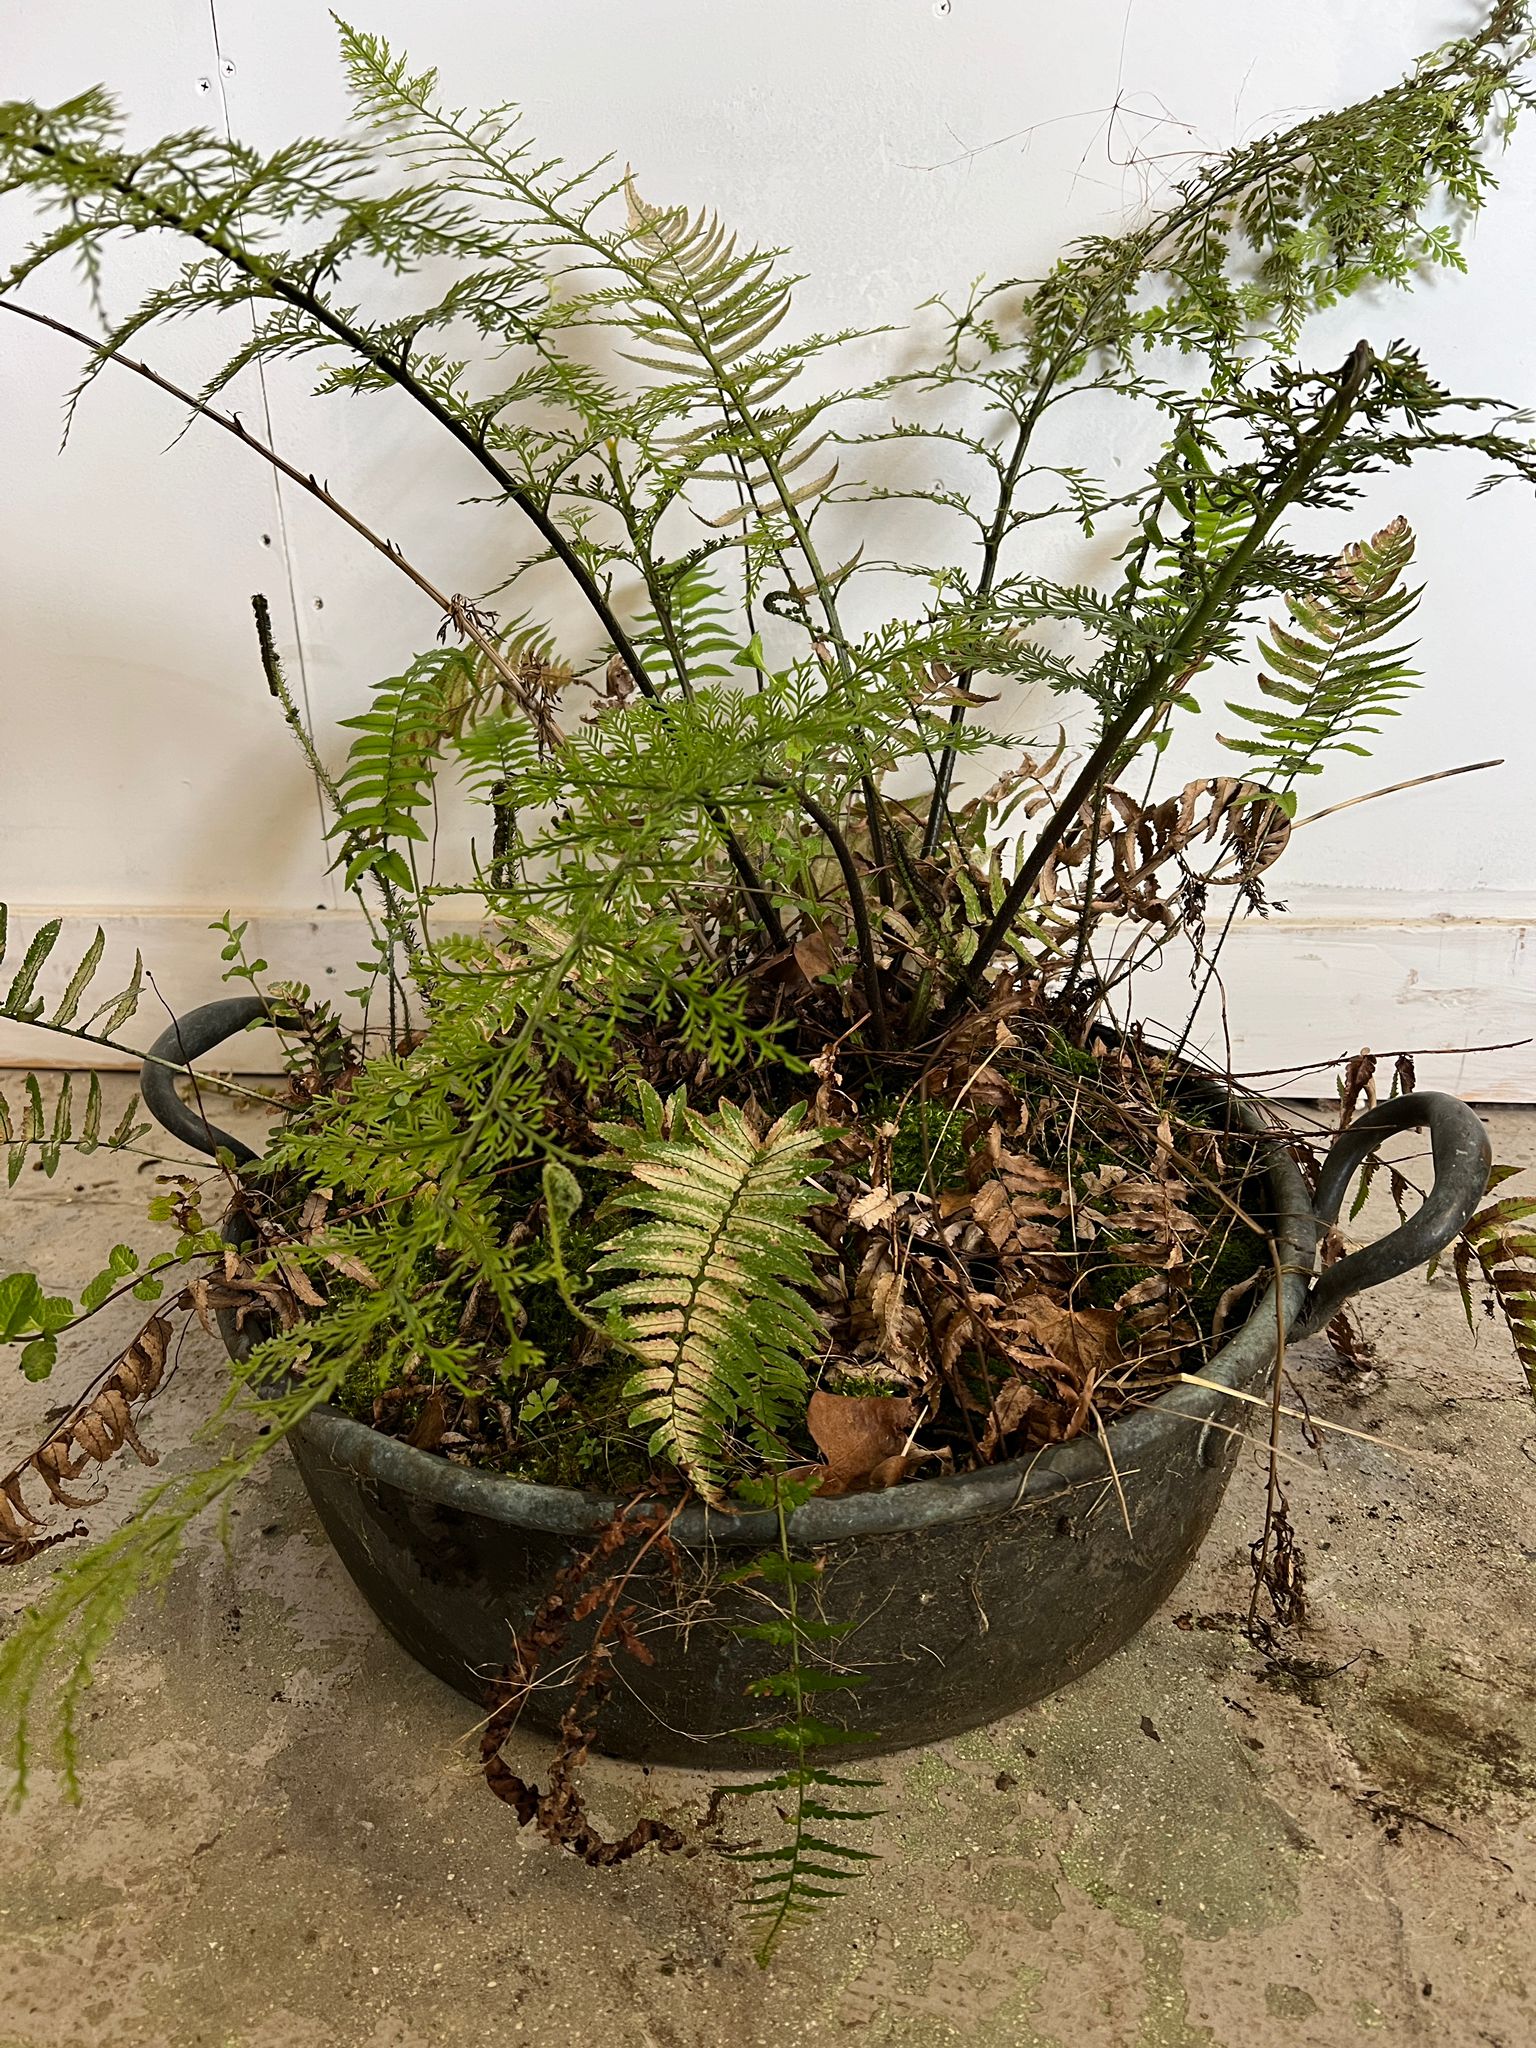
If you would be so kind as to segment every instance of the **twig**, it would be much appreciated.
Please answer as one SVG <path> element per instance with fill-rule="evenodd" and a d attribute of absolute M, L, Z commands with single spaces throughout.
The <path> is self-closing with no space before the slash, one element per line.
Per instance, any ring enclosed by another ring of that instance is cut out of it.
<path fill-rule="evenodd" d="M 1175 1376 L 1178 1382 L 1220 1394 L 1234 1400 L 1266 1409 L 1301 1423 L 1306 1427 L 1343 1435 L 1389 1449 L 1409 1457 L 1422 1456 L 1421 1450 L 1371 1432 L 1324 1420 L 1306 1411 L 1281 1404 L 1277 1407 L 1271 1398 L 1256 1396 L 1209 1378 L 1182 1372 Z"/>
<path fill-rule="evenodd" d="M 1379 788 L 1326 807 L 1294 822 L 1292 827 L 1294 831 L 1355 806 L 1392 794 L 1462 775 L 1504 766 L 1503 758 L 1498 758 L 1466 764 L 1433 772 Z"/>
<path fill-rule="evenodd" d="M 660 697 L 628 635 L 559 527 L 483 444 L 414 378 L 405 364 L 383 352 L 311 294 L 253 263 L 243 251 L 176 215 L 171 209 L 155 206 L 165 224 L 200 241 L 236 265 L 272 295 L 302 311 L 369 362 L 416 401 L 475 457 L 533 524 L 578 585 L 641 692 L 654 701 Z M 225 429 L 335 513 L 423 589 L 490 660 L 541 734 L 557 740 L 559 734 L 545 707 L 528 697 L 516 672 L 463 602 L 444 595 L 314 479 L 299 472 L 238 422 L 172 383 L 147 365 L 113 351 L 88 335 L 36 310 L 4 298 L 0 308 L 50 328 L 142 376 Z M 716 804 L 704 806 L 745 889 L 752 908 L 774 946 L 782 950 L 787 940 L 762 880 Z M 38 143 L 38 153 L 53 157 L 60 153 Z"/>
<path fill-rule="evenodd" d="M 0 309 L 51 329 L 151 383 L 201 417 L 223 429 L 327 509 L 404 574 L 418 589 L 480 649 L 528 714 L 552 741 L 561 737 L 546 712 L 527 697 L 520 678 L 468 606 L 442 591 L 404 556 L 395 544 L 379 535 L 312 475 L 301 471 L 247 429 L 236 415 L 228 414 L 171 381 L 147 363 L 116 351 L 106 351 L 97 339 L 63 321 L 11 299 L 0 299 Z"/>

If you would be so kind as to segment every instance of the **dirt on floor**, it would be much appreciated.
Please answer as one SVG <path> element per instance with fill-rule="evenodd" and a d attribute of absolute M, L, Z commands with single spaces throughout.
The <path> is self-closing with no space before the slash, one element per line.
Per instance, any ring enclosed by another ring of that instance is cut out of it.
<path fill-rule="evenodd" d="M 1536 2027 L 1536 1414 L 1498 1328 L 1466 1329 L 1453 1281 L 1399 1280 L 1364 1304 L 1377 1369 L 1346 1391 L 1315 1344 L 1292 1359 L 1314 1413 L 1367 1436 L 1324 1435 L 1326 1466 L 1291 1432 L 1285 1471 L 1310 1578 L 1311 1618 L 1277 1664 L 1243 1638 L 1250 1543 L 1263 1521 L 1264 1460 L 1249 1447 L 1204 1552 L 1173 1598 L 1129 1647 L 1052 1700 L 949 1744 L 888 1760 L 872 1876 L 790 1939 L 765 1976 L 736 1915 L 742 1873 L 707 1850 L 593 1871 L 517 1826 L 478 1776 L 472 1710 L 386 1638 L 335 1561 L 285 1453 L 270 1460 L 237 1503 L 226 1533 L 202 1531 L 158 1605 L 133 1617 L 103 1665 L 85 1733 L 84 1803 L 72 1809 L 47 1771 L 0 1829 L 0 2048 L 756 2048 L 865 2041 L 914 2048 L 1328 2048 L 1424 2042 L 1439 2048 L 1530 2048 Z M 117 1240 L 153 1248 L 142 1210 L 155 1166 L 96 1155 L 50 1181 L 27 1172 L 0 1215 L 0 1262 L 76 1288 Z M 92 1532 L 111 1528 L 148 1481 L 183 1467 L 219 1392 L 217 1349 L 194 1331 L 145 1422 L 159 1471 L 116 1466 Z M 644 1808 L 684 1821 L 703 1812 L 710 1779 L 598 1761 L 591 1772 L 592 1805 L 612 1831 Z M 6 1386 L 0 1452 L 25 1453 L 48 1409 L 73 1395 L 131 1326 L 132 1305 L 40 1386 Z M 1490 1116 L 1497 1157 L 1536 1164 L 1536 1111 Z M 46 1580 L 56 1552 L 0 1581 L 0 1612 L 13 1615 Z M 513 1768 L 537 1778 L 539 1743 L 514 1737 Z M 1351 1235 L 1372 1235 L 1393 1219 L 1375 1197 Z"/>

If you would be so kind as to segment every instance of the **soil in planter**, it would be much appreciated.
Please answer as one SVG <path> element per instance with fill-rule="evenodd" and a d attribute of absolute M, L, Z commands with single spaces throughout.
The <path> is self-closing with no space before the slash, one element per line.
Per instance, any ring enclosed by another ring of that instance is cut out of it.
<path fill-rule="evenodd" d="M 814 1061 L 816 1122 L 835 1132 L 820 1179 L 831 1199 L 809 1219 L 827 1248 L 818 1275 L 826 1345 L 811 1410 L 788 1448 L 809 1467 L 827 1466 L 824 1492 L 978 1467 L 1101 1429 L 1116 1415 L 1203 1366 L 1254 1308 L 1270 1271 L 1266 1179 L 1253 1135 L 1159 1056 L 1133 1040 L 1080 1047 L 1043 1019 L 992 1015 L 919 1081 L 823 1056 Z M 461 1463 L 608 1495 L 677 1493 L 681 1481 L 628 1425 L 630 1361 L 572 1312 L 551 1280 L 525 1295 L 519 1336 L 547 1361 L 532 1373 L 507 1371 L 508 1334 L 492 1302 L 469 1299 L 460 1333 L 482 1343 L 485 1369 L 466 1389 L 436 1381 L 426 1360 L 412 1378 L 381 1386 L 362 1360 L 344 1389 L 343 1405 L 362 1421 Z M 608 1230 L 601 1197 L 612 1184 L 592 1132 L 583 1226 L 567 1237 L 564 1259 L 578 1283 Z M 545 1228 L 533 1178 L 510 1177 L 506 1228 L 537 1240 Z M 769 1092 L 760 1075 L 719 1091 L 768 1115 L 785 1107 L 782 1075 Z"/>

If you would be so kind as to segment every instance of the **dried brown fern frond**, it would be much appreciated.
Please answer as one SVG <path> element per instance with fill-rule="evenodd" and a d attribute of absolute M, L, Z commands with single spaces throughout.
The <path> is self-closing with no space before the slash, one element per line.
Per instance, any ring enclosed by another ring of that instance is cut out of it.
<path fill-rule="evenodd" d="M 21 1483 L 30 1474 L 40 1479 L 53 1503 L 72 1509 L 94 1505 L 102 1494 L 80 1497 L 66 1490 L 94 1465 L 105 1465 L 126 1447 L 147 1467 L 158 1460 L 138 1435 L 137 1418 L 162 1383 L 171 1333 L 171 1323 L 159 1312 L 151 1316 L 99 1381 L 88 1390 L 28 1457 L 0 1480 L 0 1564 L 18 1563 L 68 1536 L 88 1534 L 81 1522 L 69 1530 L 38 1535 L 43 1523 L 26 1502 Z"/>
<path fill-rule="evenodd" d="M 1171 929 L 1183 921 L 1182 889 L 1189 879 L 1203 885 L 1250 885 L 1284 853 L 1292 827 L 1282 811 L 1252 782 L 1228 776 L 1195 780 L 1156 804 L 1144 805 L 1119 788 L 1107 788 L 1099 803 L 1086 803 L 1042 870 L 1037 893 L 1044 904 L 1092 916 L 1123 916 Z M 1198 846 L 1208 849 L 1201 860 L 1189 857 Z M 1092 887 L 1091 903 L 1081 898 Z"/>
<path fill-rule="evenodd" d="M 1508 1329 L 1532 1394 L 1536 1400 L 1536 1229 L 1529 1227 L 1536 1216 L 1536 1195 L 1504 1196 L 1473 1215 L 1455 1248 L 1454 1268 L 1469 1326 L 1474 1325 L 1470 1275 L 1474 1260 Z M 1496 1165 L 1490 1175 L 1490 1190 L 1518 1174 L 1519 1168 Z"/>

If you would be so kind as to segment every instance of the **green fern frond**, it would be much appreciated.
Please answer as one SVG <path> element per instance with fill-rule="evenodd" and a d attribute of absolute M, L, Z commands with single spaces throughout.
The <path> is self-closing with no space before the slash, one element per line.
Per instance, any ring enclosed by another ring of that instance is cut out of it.
<path fill-rule="evenodd" d="M 702 569 L 694 566 L 671 581 L 659 608 L 644 610 L 638 618 L 635 641 L 653 678 L 682 680 L 692 684 L 730 679 L 741 644 L 740 632 L 732 627 L 732 612 L 723 595 Z"/>
<path fill-rule="evenodd" d="M 49 1177 L 56 1171 L 65 1148 L 87 1155 L 100 1147 L 117 1151 L 132 1145 L 152 1127 L 138 1120 L 138 1096 L 132 1098 L 114 1128 L 104 1138 L 101 1133 L 103 1101 L 99 1074 L 93 1070 L 87 1077 L 85 1102 L 76 1123 L 75 1075 L 63 1075 L 51 1116 L 45 1112 L 40 1081 L 34 1073 L 22 1075 L 22 1106 L 15 1112 L 0 1089 L 0 1146 L 7 1149 L 7 1185 L 14 1186 L 30 1155 Z"/>
<path fill-rule="evenodd" d="M 475 792 L 499 803 L 527 777 L 535 773 L 541 763 L 537 738 L 526 720 L 497 711 L 464 731 L 453 743 L 465 784 Z"/>
<path fill-rule="evenodd" d="M 1221 739 L 1224 745 L 1260 763 L 1282 793 L 1298 777 L 1322 772 L 1319 756 L 1328 752 L 1368 753 L 1361 738 L 1379 733 L 1380 725 L 1418 685 L 1419 675 L 1407 662 L 1412 644 L 1379 644 L 1402 628 L 1416 608 L 1422 591 L 1400 587 L 1416 545 L 1406 521 L 1398 517 L 1367 541 L 1350 545 L 1339 556 L 1328 588 L 1288 599 L 1290 626 L 1271 621 L 1269 639 L 1259 647 L 1270 672 L 1260 675 L 1260 690 L 1286 710 L 1228 703 L 1227 708 L 1259 731 L 1257 737 Z"/>
<path fill-rule="evenodd" d="M 782 1934 L 840 1893 L 877 1858 L 874 1853 L 828 1836 L 825 1830 L 876 1819 L 879 1809 L 849 1805 L 840 1795 L 881 1789 L 879 1780 L 836 1773 L 817 1760 L 820 1753 L 856 1739 L 846 1728 L 828 1722 L 815 1711 L 814 1701 L 831 1693 L 858 1688 L 864 1676 L 824 1662 L 827 1646 L 849 1633 L 852 1623 L 828 1622 L 815 1612 L 811 1592 L 821 1573 L 817 1559 L 796 1553 L 790 1540 L 790 1517 L 815 1493 L 816 1478 L 791 1477 L 781 1471 L 742 1489 L 749 1502 L 773 1509 L 777 1544 L 728 1575 L 734 1584 L 760 1580 L 771 1618 L 735 1626 L 737 1634 L 785 1652 L 785 1666 L 750 1684 L 748 1692 L 781 1708 L 780 1718 L 741 1731 L 745 1740 L 780 1753 L 784 1768 L 761 1780 L 731 1788 L 735 1795 L 767 1797 L 786 1826 L 783 1842 L 728 1851 L 734 1860 L 753 1867 L 751 1887 L 742 1909 L 761 1929 L 756 1960 L 765 1968 Z"/>
<path fill-rule="evenodd" d="M 878 1860 L 875 1852 L 833 1840 L 815 1829 L 823 1822 L 859 1822 L 875 1818 L 878 1810 L 834 1807 L 815 1796 L 818 1788 L 837 1790 L 878 1785 L 879 1781 L 842 1776 L 818 1767 L 807 1767 L 736 1789 L 794 1800 L 789 1817 L 789 1839 L 764 1849 L 735 1851 L 732 1860 L 759 1865 L 742 1911 L 762 1927 L 757 1961 L 765 1967 L 779 1939 L 790 1927 L 822 1909 L 826 1902 L 840 1897 L 868 1863 Z"/>
<path fill-rule="evenodd" d="M 728 1434 L 739 1421 L 749 1425 L 761 1445 L 803 1406 L 809 1392 L 805 1364 L 822 1339 L 821 1324 L 802 1290 L 814 1283 L 811 1259 L 823 1247 L 800 1219 L 824 1198 L 806 1176 L 822 1141 L 798 1105 L 760 1137 L 740 1111 L 723 1102 L 713 1119 L 685 1109 L 671 1137 L 605 1127 L 632 1179 L 612 1201 L 647 1218 L 608 1241 L 592 1270 L 627 1270 L 640 1276 L 606 1290 L 590 1306 L 613 1315 L 643 1366 L 628 1385 L 634 1427 L 651 1426 L 651 1452 L 673 1458 L 707 1500 L 722 1498 Z"/>
<path fill-rule="evenodd" d="M 0 1017 L 98 1042 L 107 1041 L 136 1013 L 144 976 L 141 956 L 136 952 L 133 973 L 127 986 L 101 1002 L 82 1025 L 75 1022 L 89 986 L 97 973 L 105 950 L 105 933 L 100 926 L 80 960 L 70 973 L 60 997 L 51 1010 L 45 998 L 37 993 L 38 983 L 51 960 L 63 931 L 63 920 L 56 917 L 42 922 L 32 937 L 9 984 L 0 995 Z M 0 965 L 5 961 L 9 927 L 9 908 L 0 902 Z"/>
<path fill-rule="evenodd" d="M 656 303 L 639 311 L 635 327 L 644 346 L 666 350 L 666 356 L 637 355 L 631 358 L 665 373 L 674 382 L 697 376 L 712 384 L 722 377 L 751 381 L 761 398 L 774 395 L 765 385 L 775 375 L 768 363 L 752 359 L 781 325 L 791 306 L 794 280 L 777 275 L 778 251 L 742 250 L 715 214 L 655 206 L 642 199 L 628 173 L 624 185 L 630 229 Z"/>
<path fill-rule="evenodd" d="M 445 740 L 462 724 L 465 696 L 475 685 L 474 663 L 460 648 L 440 648 L 421 656 L 401 675 L 378 684 L 370 711 L 339 722 L 356 735 L 337 783 L 343 805 L 328 834 L 343 841 L 335 865 L 345 865 L 345 886 L 352 889 L 363 875 L 372 871 L 404 890 L 414 887 L 410 870 L 397 846 L 400 841 L 424 841 L 427 835 L 416 816 L 429 805 L 439 756 Z"/>
<path fill-rule="evenodd" d="M 1536 1400 L 1536 1226 L 1536 1195 L 1502 1197 L 1472 1216 L 1455 1248 L 1454 1269 L 1469 1327 L 1474 1328 L 1469 1269 L 1476 1263 L 1506 1325 L 1532 1394 Z M 1495 1166 L 1490 1176 L 1490 1189 L 1515 1175 L 1519 1169 Z"/>

